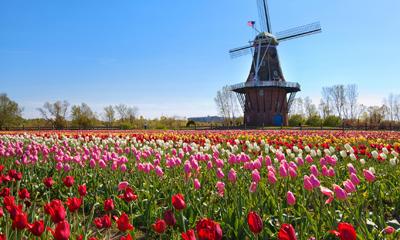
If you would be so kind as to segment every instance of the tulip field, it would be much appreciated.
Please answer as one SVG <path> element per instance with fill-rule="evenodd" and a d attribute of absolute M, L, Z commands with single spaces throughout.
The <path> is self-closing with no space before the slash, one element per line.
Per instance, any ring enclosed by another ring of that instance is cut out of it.
<path fill-rule="evenodd" d="M 250 131 L 78 131 L 18 132 L 0 132 L 0 239 L 54 239 L 58 240 L 75 239 L 172 239 L 195 240 L 245 239 L 315 240 L 326 239 L 400 239 L 400 170 L 399 166 L 400 132 L 254 130 Z"/>

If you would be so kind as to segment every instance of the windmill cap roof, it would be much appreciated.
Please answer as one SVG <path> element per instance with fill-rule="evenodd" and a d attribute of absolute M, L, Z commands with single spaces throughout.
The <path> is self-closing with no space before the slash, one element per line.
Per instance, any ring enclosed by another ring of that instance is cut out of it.
<path fill-rule="evenodd" d="M 268 38 L 272 39 L 271 44 L 276 45 L 278 45 L 278 41 L 274 35 L 270 33 L 266 32 L 262 32 L 260 33 L 256 36 L 256 40 L 261 39 L 268 39 Z"/>

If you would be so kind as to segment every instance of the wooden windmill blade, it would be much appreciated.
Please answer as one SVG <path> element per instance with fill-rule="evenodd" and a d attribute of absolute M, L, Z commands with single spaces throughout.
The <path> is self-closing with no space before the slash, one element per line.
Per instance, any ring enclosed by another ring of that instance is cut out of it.
<path fill-rule="evenodd" d="M 264 32 L 272 33 L 272 31 L 269 13 L 268 5 L 267 0 L 257 0 L 258 10 L 259 14 L 261 31 Z"/>
<path fill-rule="evenodd" d="M 284 31 L 276 33 L 275 35 L 278 41 L 284 41 L 309 35 L 310 35 L 322 32 L 322 30 L 321 26 L 319 22 L 315 22 L 313 23 L 297 27 Z"/>
<path fill-rule="evenodd" d="M 235 58 L 250 54 L 251 54 L 254 46 L 251 44 L 249 45 L 237 48 L 231 49 L 229 52 L 231 58 Z"/>

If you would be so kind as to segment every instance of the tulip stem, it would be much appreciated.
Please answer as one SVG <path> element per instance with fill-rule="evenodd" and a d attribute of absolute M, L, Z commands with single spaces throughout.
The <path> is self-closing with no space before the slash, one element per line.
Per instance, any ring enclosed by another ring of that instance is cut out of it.
<path fill-rule="evenodd" d="M 181 218 L 182 225 L 184 232 L 186 232 L 186 229 L 184 219 L 183 211 L 180 211 L 181 217 Z"/>

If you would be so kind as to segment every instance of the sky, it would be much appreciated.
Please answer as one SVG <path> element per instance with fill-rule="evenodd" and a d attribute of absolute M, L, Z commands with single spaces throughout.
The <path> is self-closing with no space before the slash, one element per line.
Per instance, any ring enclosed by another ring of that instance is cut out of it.
<path fill-rule="evenodd" d="M 66 100 L 73 104 L 88 103 L 100 116 L 104 106 L 122 103 L 138 107 L 140 115 L 151 118 L 163 115 L 185 117 L 204 116 L 217 114 L 214 98 L 218 90 L 227 85 L 243 82 L 247 77 L 251 62 L 251 55 L 231 60 L 228 53 L 229 49 L 244 45 L 255 36 L 253 30 L 246 25 L 249 20 L 254 20 L 259 24 L 256 0 L 148 0 L 144 1 L 126 0 L 34 0 L 0 0 L 0 90 L 23 107 L 23 116 L 29 118 L 40 117 L 38 110 L 46 101 Z M 269 4 L 273 33 L 320 20 L 323 33 L 280 43 L 278 48 L 281 64 L 287 81 L 301 83 L 300 97 L 310 96 L 318 105 L 322 87 L 337 84 L 358 84 L 360 102 L 367 105 L 379 105 L 390 92 L 400 94 L 399 74 L 400 64 L 400 0 L 338 0 L 332 1 L 310 0 L 305 1 L 283 0 L 269 0 Z"/>

